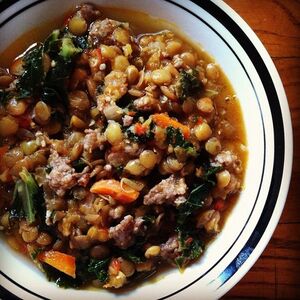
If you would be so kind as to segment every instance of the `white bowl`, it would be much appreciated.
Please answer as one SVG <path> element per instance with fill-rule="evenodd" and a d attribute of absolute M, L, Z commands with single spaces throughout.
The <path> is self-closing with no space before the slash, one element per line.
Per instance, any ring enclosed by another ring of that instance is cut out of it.
<path fill-rule="evenodd" d="M 111 292 L 100 290 L 79 290 L 58 288 L 54 283 L 48 282 L 44 275 L 29 262 L 15 253 L 2 241 L 0 247 L 1 252 L 0 271 L 0 284 L 8 291 L 23 299 L 117 299 L 214 299 L 222 296 L 239 281 L 256 261 L 271 237 L 283 209 L 289 185 L 292 161 L 292 133 L 290 116 L 287 101 L 281 81 L 272 61 L 264 47 L 250 28 L 237 14 L 224 3 L 218 0 L 212 1 L 202 1 L 198 4 L 183 0 L 146 1 L 126 0 L 95 0 L 91 2 L 104 6 L 114 6 L 135 9 L 175 23 L 195 41 L 200 43 L 207 52 L 211 54 L 221 66 L 231 82 L 241 103 L 247 134 L 249 153 L 249 158 L 245 181 L 245 188 L 219 236 L 210 246 L 202 258 L 190 267 L 182 274 L 175 269 L 166 273 L 158 281 L 142 285 L 128 292 L 115 294 Z M 15 39 L 23 33 L 38 26 L 42 22 L 50 20 L 82 1 L 35 0 L 23 0 L 11 5 L 0 14 L 0 52 L 4 49 Z"/>

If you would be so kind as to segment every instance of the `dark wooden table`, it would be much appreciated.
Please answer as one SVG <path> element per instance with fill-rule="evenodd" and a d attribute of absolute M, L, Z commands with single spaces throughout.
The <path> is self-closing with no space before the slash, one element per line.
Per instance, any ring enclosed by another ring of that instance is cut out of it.
<path fill-rule="evenodd" d="M 270 242 L 260 258 L 247 274 L 234 288 L 225 295 L 224 299 L 300 299 L 300 0 L 225 0 L 250 26 L 258 36 L 270 54 L 278 70 L 286 92 L 292 117 L 294 142 L 293 173 L 287 201 L 279 223 Z"/>

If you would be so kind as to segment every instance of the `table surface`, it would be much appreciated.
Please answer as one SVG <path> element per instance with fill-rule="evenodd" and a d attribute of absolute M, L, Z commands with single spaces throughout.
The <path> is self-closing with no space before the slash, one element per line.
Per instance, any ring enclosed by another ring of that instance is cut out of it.
<path fill-rule="evenodd" d="M 278 225 L 267 247 L 256 263 L 242 280 L 230 291 L 225 295 L 224 299 L 300 299 L 300 203 L 299 199 L 300 191 L 300 0 L 225 0 L 250 26 L 258 36 L 268 51 L 276 66 L 282 80 L 288 100 L 292 118 L 294 143 L 293 171 L 290 188 L 286 204 Z"/>

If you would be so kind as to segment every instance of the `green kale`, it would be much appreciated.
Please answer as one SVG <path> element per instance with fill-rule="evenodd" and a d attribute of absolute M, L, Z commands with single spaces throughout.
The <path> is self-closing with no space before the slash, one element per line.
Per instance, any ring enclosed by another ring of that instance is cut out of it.
<path fill-rule="evenodd" d="M 11 92 L 3 91 L 5 90 L 0 90 L 0 105 L 5 105 L 12 96 L 12 93 Z"/>
<path fill-rule="evenodd" d="M 184 136 L 179 128 L 177 128 L 177 129 L 171 126 L 170 126 L 166 128 L 167 138 L 167 143 L 173 146 L 174 148 L 179 147 L 185 150 L 186 153 L 191 156 L 196 156 L 197 154 L 197 152 L 193 144 L 185 140 Z"/>
<path fill-rule="evenodd" d="M 183 268 L 185 266 L 191 261 L 196 259 L 200 257 L 203 252 L 204 247 L 203 243 L 195 233 L 191 233 L 186 231 L 180 231 L 178 232 L 180 251 L 180 256 L 176 257 L 175 259 L 175 263 L 179 268 Z"/>
<path fill-rule="evenodd" d="M 32 96 L 38 95 L 44 78 L 43 62 L 42 57 L 43 53 L 43 49 L 42 45 L 38 45 L 25 54 L 24 59 L 23 57 L 24 63 L 24 71 L 20 77 L 18 81 L 16 86 L 18 93 L 18 98 L 24 98 Z"/>
<path fill-rule="evenodd" d="M 156 217 L 153 215 L 145 215 L 142 217 L 144 221 L 143 225 L 144 224 L 147 226 L 149 226 L 155 223 Z"/>
<path fill-rule="evenodd" d="M 129 252 L 125 253 L 122 256 L 122 257 L 135 263 L 140 263 L 144 261 L 145 259 L 143 257 L 139 256 L 137 256 Z"/>
<path fill-rule="evenodd" d="M 185 140 L 184 136 L 179 128 L 175 128 L 171 126 L 170 126 L 166 128 L 167 139 L 167 143 L 170 144 L 175 147 L 178 146 L 186 149 L 190 147 L 193 147 L 193 144 Z"/>
<path fill-rule="evenodd" d="M 71 288 L 76 288 L 82 285 L 83 281 L 79 278 L 76 275 L 76 278 L 73 278 L 60 271 L 53 267 L 45 263 L 42 263 L 42 266 L 45 273 L 49 281 L 55 282 L 58 286 L 64 288 L 68 288 L 73 287 Z"/>
<path fill-rule="evenodd" d="M 62 43 L 61 46 L 59 54 L 61 56 L 65 59 L 68 60 L 72 58 L 77 54 L 83 51 L 82 50 L 81 48 L 76 48 L 71 38 L 69 37 L 63 37 L 61 43 Z"/>
<path fill-rule="evenodd" d="M 89 263 L 90 261 L 88 257 L 86 256 L 81 256 L 76 258 L 76 278 L 73 278 L 70 276 L 45 263 L 42 264 L 43 269 L 47 276 L 48 280 L 55 282 L 58 286 L 66 288 L 77 288 L 85 284 L 91 280 L 96 279 L 96 275 L 94 273 L 90 273 L 88 270 Z"/>
<path fill-rule="evenodd" d="M 126 131 L 125 130 L 128 139 L 134 142 L 139 143 L 146 143 L 154 139 L 154 131 L 153 133 L 154 124 L 155 123 L 151 122 L 148 129 L 147 129 L 145 133 L 141 134 L 137 134 L 135 131 L 135 125 L 130 126 Z"/>
<path fill-rule="evenodd" d="M 190 215 L 196 210 L 200 209 L 204 204 L 204 200 L 208 195 L 213 186 L 210 182 L 205 182 L 196 188 L 192 190 L 186 202 L 182 203 L 178 208 L 177 224 L 180 226 L 184 225 Z"/>
<path fill-rule="evenodd" d="M 140 247 L 136 245 L 124 250 L 118 249 L 117 252 L 119 255 L 125 259 L 132 261 L 134 263 L 140 263 L 144 261 L 145 261 L 144 255 L 141 250 L 141 247 Z"/>
<path fill-rule="evenodd" d="M 77 159 L 79 160 L 76 160 L 72 162 L 72 166 L 78 174 L 79 173 L 83 171 L 83 170 L 87 165 L 82 159 Z"/>
<path fill-rule="evenodd" d="M 30 255 L 32 259 L 32 260 L 36 260 L 38 256 L 43 250 L 43 248 L 37 248 L 35 249 L 34 250 L 34 251 L 30 253 Z"/>
<path fill-rule="evenodd" d="M 56 29 L 48 36 L 44 42 L 43 49 L 43 50 L 45 53 L 58 52 L 59 47 L 58 40 L 59 42 L 59 37 L 61 34 L 60 30 L 58 29 Z"/>
<path fill-rule="evenodd" d="M 49 57 L 57 56 L 57 53 L 66 59 L 71 58 L 89 47 L 87 39 L 87 36 L 76 36 L 65 30 L 56 29 L 50 34 L 44 42 L 43 51 L 51 56 Z"/>
<path fill-rule="evenodd" d="M 124 166 L 120 165 L 116 167 L 115 166 L 115 170 L 118 175 L 121 176 L 123 172 L 124 168 Z"/>
<path fill-rule="evenodd" d="M 216 167 L 212 166 L 214 167 L 209 167 L 204 174 L 203 179 L 205 181 L 210 182 L 213 186 L 215 183 L 215 177 L 216 173 L 222 170 L 223 168 L 220 166 L 214 166 Z"/>
<path fill-rule="evenodd" d="M 184 100 L 188 97 L 193 95 L 199 91 L 202 87 L 202 85 L 198 78 L 198 71 L 195 69 L 191 69 L 186 71 L 182 70 L 179 75 L 179 79 L 176 87 L 176 91 L 178 96 L 180 100 Z"/>
<path fill-rule="evenodd" d="M 88 265 L 88 272 L 96 276 L 96 277 L 99 281 L 103 283 L 107 281 L 108 279 L 108 269 L 111 258 L 108 258 L 103 260 L 91 259 Z"/>
<path fill-rule="evenodd" d="M 54 104 L 55 103 L 63 103 L 66 107 L 68 104 L 67 81 L 69 77 L 73 67 L 72 60 L 63 58 L 62 56 L 58 55 L 55 59 L 55 65 L 49 70 L 45 79 L 43 88 L 41 92 L 41 97 L 45 102 Z"/>
<path fill-rule="evenodd" d="M 15 184 L 13 195 L 13 202 L 11 207 L 9 211 L 9 215 L 10 219 L 20 219 L 24 217 L 24 212 L 21 199 L 18 195 L 20 193 L 17 191 L 24 189 L 23 184 L 24 183 L 20 180 L 18 180 Z"/>
<path fill-rule="evenodd" d="M 81 48 L 82 50 L 87 49 L 89 48 L 89 44 L 88 41 L 87 36 L 72 36 L 72 40 L 74 44 L 77 48 Z"/>
<path fill-rule="evenodd" d="M 10 215 L 12 218 L 17 217 L 21 217 L 25 216 L 28 223 L 33 223 L 36 219 L 36 208 L 37 196 L 39 191 L 38 186 L 33 177 L 25 168 L 19 173 L 21 179 L 16 182 L 14 191 L 13 196 L 13 204 Z"/>
<path fill-rule="evenodd" d="M 202 183 L 193 189 L 190 194 L 186 202 L 182 203 L 178 208 L 177 223 L 178 227 L 180 228 L 184 227 L 190 215 L 195 211 L 203 207 L 205 198 L 206 198 L 214 186 L 215 186 L 216 182 L 215 174 L 221 170 L 221 167 L 211 167 L 206 170 L 204 175 L 201 179 Z"/>
<path fill-rule="evenodd" d="M 64 99 L 62 99 L 61 95 L 58 90 L 55 89 L 55 87 L 45 86 L 44 86 L 41 92 L 41 100 L 50 105 L 56 103 L 58 103 L 64 101 Z"/>

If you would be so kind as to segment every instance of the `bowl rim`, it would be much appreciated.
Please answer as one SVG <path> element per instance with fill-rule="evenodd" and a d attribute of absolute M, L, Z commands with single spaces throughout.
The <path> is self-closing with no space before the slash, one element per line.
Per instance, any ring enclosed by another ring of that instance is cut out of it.
<path fill-rule="evenodd" d="M 291 175 L 293 151 L 293 144 L 291 119 L 287 100 L 281 80 L 273 62 L 267 51 L 257 36 L 245 21 L 231 8 L 226 3 L 215 0 L 205 1 L 201 2 L 193 0 L 188 0 L 185 2 L 191 2 L 203 9 L 224 25 L 247 52 L 251 62 L 259 75 L 269 100 L 272 99 L 272 104 L 270 107 L 272 114 L 272 120 L 276 120 L 273 124 L 275 146 L 274 147 L 274 163 L 272 177 L 272 182 L 262 215 L 264 214 L 264 218 L 260 218 L 254 232 L 241 250 L 243 268 L 236 267 L 237 259 L 241 259 L 237 257 L 230 263 L 220 276 L 227 275 L 219 282 L 221 283 L 218 287 L 218 296 L 220 297 L 235 285 L 247 272 L 259 257 L 271 238 L 276 227 L 283 209 L 288 191 Z M 47 0 L 28 0 L 24 5 L 22 9 L 11 15 L 0 24 L 0 28 L 7 22 L 25 10 Z M 182 4 L 181 0 L 163 0 L 185 10 L 199 19 L 199 16 Z M 197 280 L 180 290 L 161 299 L 169 297 L 193 285 Z M 9 1 L 7 8 L 9 8 L 18 1 Z M 225 274 L 230 269 L 230 275 Z"/>

